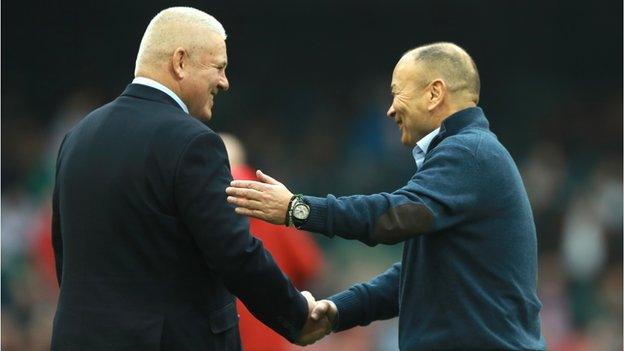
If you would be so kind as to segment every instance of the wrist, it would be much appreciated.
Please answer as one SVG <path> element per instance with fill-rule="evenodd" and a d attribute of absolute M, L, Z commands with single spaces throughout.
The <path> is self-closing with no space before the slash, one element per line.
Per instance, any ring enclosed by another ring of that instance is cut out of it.
<path fill-rule="evenodd" d="M 310 207 L 304 200 L 302 194 L 297 194 L 292 196 L 287 209 L 285 223 L 286 226 L 293 226 L 299 228 L 303 225 L 308 218 L 310 214 Z"/>

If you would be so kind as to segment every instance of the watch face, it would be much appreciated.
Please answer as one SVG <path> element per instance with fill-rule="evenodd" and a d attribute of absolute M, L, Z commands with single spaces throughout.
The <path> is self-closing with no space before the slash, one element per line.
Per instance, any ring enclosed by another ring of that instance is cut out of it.
<path fill-rule="evenodd" d="M 297 204 L 293 209 L 293 216 L 297 219 L 301 220 L 305 220 L 309 216 L 310 210 L 308 205 L 304 204 Z"/>

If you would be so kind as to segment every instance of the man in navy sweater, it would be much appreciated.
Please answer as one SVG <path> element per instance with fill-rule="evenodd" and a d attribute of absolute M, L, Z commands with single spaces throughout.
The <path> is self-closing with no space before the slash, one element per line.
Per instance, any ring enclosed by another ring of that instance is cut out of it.
<path fill-rule="evenodd" d="M 545 343 L 541 334 L 539 313 L 541 305 L 536 293 L 537 255 L 535 226 L 528 198 L 516 165 L 508 152 L 489 129 L 489 123 L 478 104 L 480 84 L 476 64 L 464 50 L 452 43 L 436 43 L 411 50 L 400 59 L 393 73 L 391 89 L 394 98 L 387 114 L 400 126 L 402 144 L 412 148 L 417 170 L 405 186 L 391 193 L 322 198 L 292 194 L 283 184 L 258 171 L 259 181 L 234 181 L 227 191 L 229 201 L 237 206 L 237 213 L 328 235 L 358 240 L 369 245 L 405 243 L 402 261 L 367 283 L 358 284 L 320 303 L 313 312 L 313 317 L 329 316 L 333 321 L 333 331 L 340 331 L 377 320 L 399 317 L 399 345 L 401 350 L 487 350 L 545 350 Z"/>

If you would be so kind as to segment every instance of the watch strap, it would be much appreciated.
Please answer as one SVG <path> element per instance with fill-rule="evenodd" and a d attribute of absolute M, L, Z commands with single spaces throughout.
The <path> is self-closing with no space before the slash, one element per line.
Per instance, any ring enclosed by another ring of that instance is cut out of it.
<path fill-rule="evenodd" d="M 297 195 L 293 195 L 288 202 L 288 206 L 286 209 L 286 218 L 284 218 L 284 225 L 288 227 L 292 224 L 292 206 L 295 201 L 295 200 L 297 197 Z"/>

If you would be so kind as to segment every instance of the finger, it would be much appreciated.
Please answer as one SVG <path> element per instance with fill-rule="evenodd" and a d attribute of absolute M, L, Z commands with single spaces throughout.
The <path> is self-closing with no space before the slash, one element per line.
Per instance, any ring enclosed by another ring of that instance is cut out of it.
<path fill-rule="evenodd" d="M 226 194 L 228 195 L 237 197 L 242 198 L 246 198 L 256 200 L 260 200 L 263 193 L 259 191 L 254 189 L 242 188 L 231 187 L 227 187 L 226 190 Z"/>
<path fill-rule="evenodd" d="M 319 326 L 317 330 L 313 333 L 314 340 L 318 340 L 331 333 L 331 323 L 326 319 L 324 319 L 319 322 Z"/>
<path fill-rule="evenodd" d="M 241 207 L 246 208 L 252 210 L 257 210 L 261 211 L 263 210 L 265 206 L 260 202 L 259 201 L 242 198 L 230 196 L 228 196 L 227 199 L 228 202 L 238 207 Z"/>
<path fill-rule="evenodd" d="M 235 209 L 235 213 L 245 216 L 252 217 L 263 220 L 265 220 L 265 215 L 262 211 L 256 210 L 251 210 L 246 208 L 240 207 L 236 207 Z"/>
<path fill-rule="evenodd" d="M 308 338 L 302 338 L 302 339 L 296 342 L 295 344 L 299 346 L 307 346 L 315 343 L 317 340 L 312 339 Z"/>
<path fill-rule="evenodd" d="M 243 188 L 254 189 L 260 191 L 264 190 L 266 186 L 265 184 L 258 181 L 248 180 L 234 180 L 230 182 L 231 187 L 239 188 Z"/>
<path fill-rule="evenodd" d="M 321 339 L 327 335 L 331 333 L 331 328 L 329 322 L 324 322 L 320 323 L 314 330 L 310 332 L 306 335 L 302 337 L 300 341 L 303 342 L 307 344 L 312 344 Z"/>
<path fill-rule="evenodd" d="M 314 343 L 327 335 L 331 333 L 331 323 L 325 318 L 319 322 L 307 321 L 298 340 L 297 339 L 297 344 L 302 345 L 306 345 Z"/>
<path fill-rule="evenodd" d="M 316 330 L 308 332 L 304 336 L 303 334 L 297 342 L 301 345 L 307 345 L 312 344 L 324 337 L 326 335 L 323 330 Z"/>
<path fill-rule="evenodd" d="M 257 179 L 263 182 L 263 183 L 274 184 L 281 184 L 280 182 L 268 175 L 264 174 L 261 170 L 257 170 L 256 173 Z"/>

